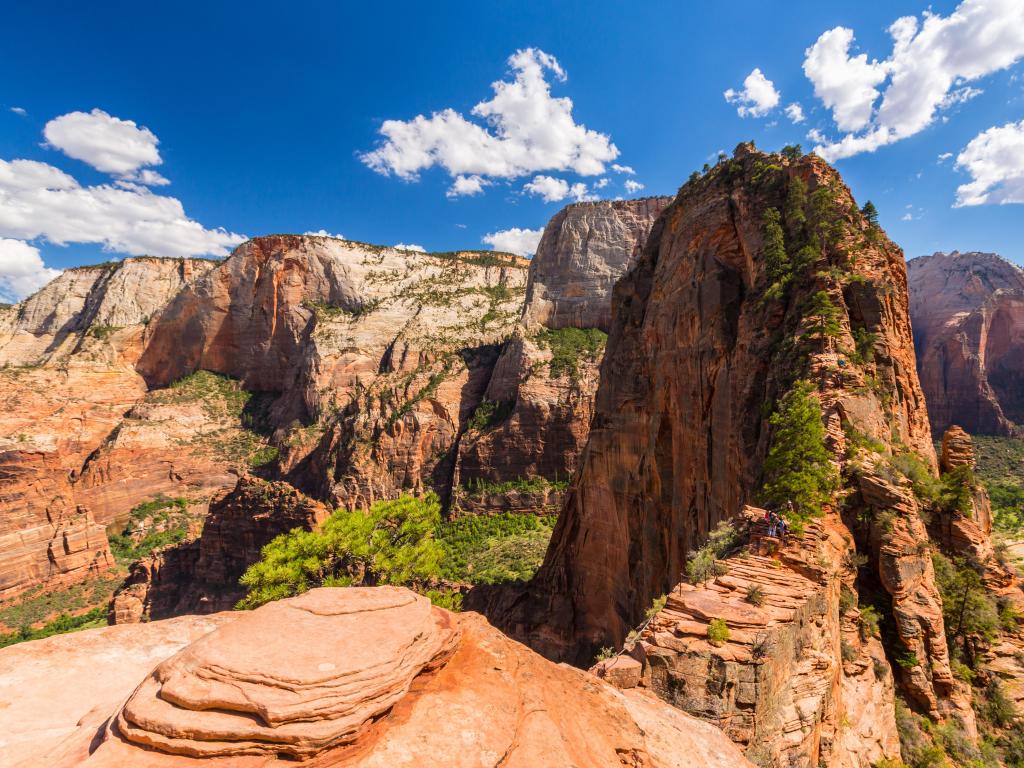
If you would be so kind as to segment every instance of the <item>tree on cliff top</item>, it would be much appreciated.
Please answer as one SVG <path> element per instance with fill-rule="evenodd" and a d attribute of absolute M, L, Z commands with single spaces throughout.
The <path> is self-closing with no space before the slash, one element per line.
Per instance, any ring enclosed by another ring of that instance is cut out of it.
<path fill-rule="evenodd" d="M 240 580 L 249 592 L 239 604 L 239 608 L 254 608 L 267 602 L 292 596 L 320 586 L 347 586 L 391 584 L 409 584 L 429 579 L 439 571 L 442 548 L 433 535 L 440 521 L 440 506 L 436 495 L 428 494 L 425 498 L 403 497 L 396 500 L 377 502 L 366 512 L 337 510 L 317 532 L 296 529 L 275 538 L 263 548 L 261 560 L 249 567 Z"/>
<path fill-rule="evenodd" d="M 838 472 L 830 460 L 831 456 L 824 443 L 825 433 L 819 401 L 814 395 L 814 384 L 800 379 L 783 398 L 778 409 L 769 419 L 773 429 L 771 444 L 764 465 L 765 482 L 761 494 L 766 503 L 780 505 L 790 500 L 797 504 L 798 516 L 803 517 L 818 514 L 823 504 L 829 501 L 838 486 Z"/>

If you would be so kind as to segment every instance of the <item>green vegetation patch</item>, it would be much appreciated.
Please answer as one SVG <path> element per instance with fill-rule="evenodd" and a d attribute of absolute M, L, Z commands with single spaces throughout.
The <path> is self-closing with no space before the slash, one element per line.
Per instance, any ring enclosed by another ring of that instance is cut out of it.
<path fill-rule="evenodd" d="M 105 606 L 97 606 L 84 614 L 76 616 L 64 613 L 37 630 L 24 626 L 17 631 L 5 634 L 0 634 L 0 648 L 6 647 L 21 642 L 40 639 L 60 634 L 107 625 L 107 610 Z"/>
<path fill-rule="evenodd" d="M 1024 526 L 1024 439 L 992 436 L 973 436 L 977 463 L 975 471 L 978 479 L 987 490 L 991 500 L 995 526 L 1007 532 L 1019 532 Z"/>
<path fill-rule="evenodd" d="M 511 480 L 496 482 L 486 481 L 478 478 L 470 480 L 462 486 L 468 493 L 484 495 L 493 494 L 503 494 L 515 492 L 526 494 L 541 493 L 551 490 L 560 491 L 566 490 L 569 484 L 567 479 L 550 479 L 540 476 L 535 476 L 528 478 L 516 478 Z"/>
<path fill-rule="evenodd" d="M 507 419 L 511 414 L 514 408 L 515 402 L 510 400 L 494 401 L 484 399 L 477 407 L 467 425 L 467 429 L 482 432 L 492 429 Z"/>
<path fill-rule="evenodd" d="M 445 553 L 440 575 L 449 580 L 483 584 L 490 584 L 528 580 L 542 563 L 557 517 L 507 513 L 493 516 L 466 516 L 444 523 L 437 532 Z"/>
<path fill-rule="evenodd" d="M 607 341 L 607 333 L 597 328 L 582 329 L 575 328 L 564 328 L 560 329 L 544 329 L 533 338 L 538 345 L 551 351 L 552 357 L 549 363 L 549 371 L 552 378 L 567 376 L 576 381 L 579 377 L 579 365 L 581 361 L 596 362 L 603 354 Z"/>
<path fill-rule="evenodd" d="M 26 633 L 37 625 L 46 623 L 63 614 L 73 615 L 94 607 L 105 606 L 122 580 L 122 575 L 114 575 L 107 577 L 91 579 L 80 583 L 63 587 L 49 587 L 38 585 L 0 604 L 0 622 L 4 627 Z"/>
<path fill-rule="evenodd" d="M 116 562 L 122 566 L 148 556 L 158 550 L 180 543 L 186 539 L 195 516 L 189 514 L 187 500 L 182 497 L 170 498 L 160 494 L 152 500 L 140 503 L 131 510 L 128 523 L 120 532 L 107 531 L 110 547 Z"/>
<path fill-rule="evenodd" d="M 405 496 L 393 501 L 376 502 L 367 512 L 338 510 L 316 531 L 295 530 L 277 537 L 263 548 L 261 560 L 249 568 L 240 581 L 249 591 L 238 607 L 250 608 L 321 586 L 346 586 L 392 584 L 409 586 L 431 597 L 435 604 L 457 609 L 459 601 L 451 588 L 436 588 L 439 581 L 487 584 L 524 580 L 530 578 L 542 562 L 556 518 L 522 514 L 509 514 L 442 521 L 438 497 L 432 494 L 419 498 Z"/>

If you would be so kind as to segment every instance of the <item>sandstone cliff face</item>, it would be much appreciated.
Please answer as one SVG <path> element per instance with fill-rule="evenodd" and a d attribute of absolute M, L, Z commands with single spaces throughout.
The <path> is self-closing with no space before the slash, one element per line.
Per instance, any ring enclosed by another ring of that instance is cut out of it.
<path fill-rule="evenodd" d="M 311 530 L 328 518 L 330 511 L 324 504 L 307 497 L 286 483 L 242 476 L 234 488 L 211 503 L 201 536 L 196 540 L 159 552 L 132 564 L 129 576 L 111 601 L 110 622 L 116 624 L 162 619 L 187 613 L 203 614 L 232 609 L 245 593 L 238 581 L 248 567 L 259 559 L 262 547 L 279 535 L 297 528 Z"/>
<path fill-rule="evenodd" d="M 523 319 L 526 327 L 543 326 L 549 328 L 599 328 L 607 332 L 611 326 L 612 315 L 611 306 L 612 289 L 618 280 L 637 260 L 655 220 L 671 201 L 670 197 L 654 197 L 637 200 L 588 202 L 568 206 L 555 215 L 546 227 L 530 267 L 530 279 Z"/>
<path fill-rule="evenodd" d="M 627 201 L 584 203 L 567 206 L 549 221 L 530 267 L 522 319 L 514 339 L 506 344 L 495 366 L 484 396 L 496 416 L 465 435 L 460 442 L 452 505 L 457 511 L 470 513 L 534 508 L 552 513 L 560 504 L 563 485 L 573 476 L 588 435 L 603 348 L 603 334 L 611 326 L 611 290 L 617 280 L 634 264 L 654 222 L 672 198 L 661 197 Z M 488 486 L 526 478 L 547 481 L 548 488 L 528 493 L 488 491 Z M 573 361 L 570 369 L 553 359 L 558 346 Z M 576 329 L 588 331 L 588 336 L 572 333 Z M 589 340 L 594 349 L 579 346 Z M 474 484 L 484 490 L 474 493 Z"/>
<path fill-rule="evenodd" d="M 969 432 L 1007 435 L 1017 433 L 1024 414 L 1024 271 L 994 254 L 952 252 L 916 258 L 908 262 L 910 302 L 919 372 L 926 396 L 933 430 L 939 434 L 955 422 Z"/>
<path fill-rule="evenodd" d="M 718 730 L 638 691 L 619 691 L 581 671 L 552 664 L 495 631 L 477 614 L 449 614 L 405 589 L 385 588 L 318 590 L 253 611 L 98 630 L 26 644 L 0 651 L 4 681 L 18 681 L 18 693 L 0 712 L 4 733 L 20 733 L 6 763 L 20 765 L 156 768 L 195 766 L 246 768 L 292 765 L 299 754 L 308 766 L 504 766 L 573 765 L 649 768 L 682 768 L 696 761 L 711 768 L 745 768 L 750 765 Z M 61 657 L 64 674 L 57 677 L 46 665 Z"/>
<path fill-rule="evenodd" d="M 847 435 L 859 435 L 918 454 L 933 471 L 936 463 L 924 401 L 915 370 L 903 254 L 878 230 L 868 226 L 836 172 L 816 158 L 786 159 L 739 147 L 735 157 L 683 188 L 655 225 L 637 265 L 615 286 L 613 319 L 589 439 L 543 566 L 526 592 L 511 596 L 485 591 L 470 595 L 470 604 L 494 608 L 494 618 L 549 656 L 587 662 L 601 646 L 619 647 L 656 596 L 672 592 L 682 580 L 687 556 L 719 521 L 734 517 L 758 492 L 771 433 L 768 414 L 796 377 L 815 383 L 829 448 L 849 490 L 841 518 L 848 529 L 832 559 L 864 558 L 853 589 L 881 595 L 898 639 L 897 651 L 913 661 L 896 667 L 895 682 L 919 708 L 938 718 L 955 716 L 968 733 L 975 733 L 969 693 L 951 674 L 938 592 L 919 506 L 907 483 L 891 480 L 875 468 L 878 456 L 863 456 Z M 880 653 L 877 643 L 856 644 L 850 665 L 840 657 L 843 623 L 835 618 L 836 581 L 848 575 L 807 576 L 816 586 L 805 585 L 788 621 L 831 637 L 812 644 L 813 656 L 790 655 L 772 675 L 779 680 L 807 663 L 823 673 L 805 678 L 817 692 L 790 689 L 791 702 L 807 697 L 809 723 L 773 747 L 772 761 L 784 761 L 788 750 L 865 755 L 892 754 L 892 727 L 845 740 L 829 722 L 834 713 L 859 704 L 834 700 L 848 694 L 878 712 L 890 712 L 884 680 L 863 672 Z M 768 207 L 787 212 L 787 248 L 796 226 L 813 233 L 810 255 L 790 254 L 798 269 L 788 290 L 768 292 L 763 218 Z M 835 310 L 835 330 L 816 332 L 809 298 L 824 295 Z M 790 202 L 796 178 L 805 184 L 808 200 L 797 217 Z M 787 721 L 786 712 L 777 709 L 764 722 Z M 717 614 L 709 607 L 703 621 Z"/>
<path fill-rule="evenodd" d="M 113 564 L 104 529 L 137 503 L 163 491 L 181 490 L 173 468 L 181 447 L 168 445 L 167 428 L 178 423 L 171 417 L 154 427 L 163 437 L 163 455 L 151 444 L 122 452 L 118 467 L 137 469 L 142 462 L 159 465 L 154 483 L 138 477 L 126 484 L 123 471 L 98 474 L 90 470 L 90 457 L 118 440 L 124 417 L 146 396 L 145 382 L 131 367 L 142 351 L 148 324 L 174 294 L 214 266 L 213 262 L 191 259 L 134 258 L 103 266 L 69 270 L 24 302 L 6 310 L 0 330 L 0 396 L 5 404 L 0 419 L 0 497 L 5 513 L 0 519 L 0 596 L 11 596 L 38 582 L 69 583 L 105 570 Z M 215 485 L 218 473 L 210 462 L 194 464 L 201 485 Z"/>

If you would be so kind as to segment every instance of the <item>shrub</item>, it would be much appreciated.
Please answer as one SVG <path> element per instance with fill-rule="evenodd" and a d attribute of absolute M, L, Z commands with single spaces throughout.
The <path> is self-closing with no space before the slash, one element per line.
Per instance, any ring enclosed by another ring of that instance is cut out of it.
<path fill-rule="evenodd" d="M 808 334 L 817 335 L 827 342 L 841 334 L 842 327 L 839 321 L 839 310 L 833 303 L 828 293 L 824 290 L 816 292 L 812 297 L 811 301 L 806 311 L 806 315 L 809 320 L 807 330 Z"/>
<path fill-rule="evenodd" d="M 708 541 L 700 548 L 689 553 L 689 557 L 686 567 L 687 576 L 690 582 L 695 584 L 705 582 L 717 575 L 723 575 L 727 570 L 725 566 L 717 561 L 736 546 L 738 536 L 732 523 L 728 521 L 721 521 L 709 535 Z"/>
<path fill-rule="evenodd" d="M 831 456 L 824 444 L 825 434 L 819 401 L 813 396 L 814 387 L 810 382 L 801 380 L 783 397 L 779 409 L 769 419 L 773 429 L 770 447 L 764 465 L 766 481 L 762 490 L 762 496 L 767 503 L 781 505 L 790 500 L 796 504 L 798 517 L 820 514 L 822 505 L 829 501 L 838 486 L 838 473 L 831 461 Z"/>
<path fill-rule="evenodd" d="M 483 432 L 492 429 L 505 420 L 511 413 L 515 405 L 514 401 L 492 401 L 484 399 L 477 407 L 467 424 L 467 429 Z"/>
<path fill-rule="evenodd" d="M 866 640 L 872 637 L 878 637 L 880 633 L 880 629 L 881 617 L 878 611 L 872 606 L 868 605 L 860 606 L 859 630 L 863 639 Z"/>
<path fill-rule="evenodd" d="M 915 453 L 905 452 L 892 456 L 889 461 L 890 466 L 909 480 L 915 495 L 923 504 L 930 505 L 939 501 L 942 495 L 942 484 L 939 479 L 935 477 L 928 463 L 919 455 Z"/>
<path fill-rule="evenodd" d="M 662 610 L 663 610 L 667 602 L 667 595 L 663 595 L 653 600 L 652 604 L 645 612 L 645 620 L 650 620 Z"/>
<path fill-rule="evenodd" d="M 766 600 L 762 588 L 756 585 L 750 585 L 747 590 L 746 595 L 746 601 L 756 606 L 762 606 Z"/>
<path fill-rule="evenodd" d="M 607 646 L 601 648 L 595 658 L 595 663 L 596 663 L 613 658 L 616 654 L 615 649 L 611 647 Z"/>
<path fill-rule="evenodd" d="M 440 524 L 435 535 L 443 549 L 444 554 L 440 568 L 440 575 L 445 579 L 481 584 L 489 584 L 528 580 L 542 563 L 556 518 L 552 516 L 506 513 L 497 515 L 460 517 Z"/>
<path fill-rule="evenodd" d="M 728 641 L 730 634 L 728 627 L 725 621 L 721 619 L 712 619 L 709 624 L 707 630 L 708 641 L 715 646 L 722 646 Z"/>
<path fill-rule="evenodd" d="M 575 381 L 579 375 L 579 360 L 586 360 L 595 363 L 603 353 L 607 340 L 607 333 L 597 328 L 582 329 L 576 328 L 563 328 L 561 329 L 545 329 L 533 338 L 541 346 L 550 350 L 552 355 L 549 365 L 549 372 L 552 378 L 567 376 Z"/>
<path fill-rule="evenodd" d="M 841 640 L 841 657 L 844 662 L 852 662 L 856 660 L 858 656 L 858 653 L 856 649 L 852 644 L 845 640 Z"/>
<path fill-rule="evenodd" d="M 433 535 L 440 522 L 440 506 L 436 496 L 430 494 L 423 498 L 403 497 L 393 501 L 376 502 L 367 512 L 338 510 L 316 531 L 295 530 L 277 537 L 263 548 L 261 560 L 249 567 L 240 581 L 249 591 L 238 607 L 253 608 L 270 601 L 296 595 L 316 586 L 347 586 L 361 584 L 412 584 L 438 574 L 443 551 Z"/>
<path fill-rule="evenodd" d="M 781 224 L 781 216 L 777 208 L 769 208 L 764 212 L 763 221 L 764 253 L 766 276 L 769 285 L 778 283 L 789 277 L 791 268 L 790 261 L 785 249 L 784 234 Z"/>

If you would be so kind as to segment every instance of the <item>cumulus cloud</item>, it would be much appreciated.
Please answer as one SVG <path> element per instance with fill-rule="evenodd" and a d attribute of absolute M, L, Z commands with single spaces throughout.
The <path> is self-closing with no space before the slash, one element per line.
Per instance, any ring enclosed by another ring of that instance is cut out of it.
<path fill-rule="evenodd" d="M 10 108 L 10 111 L 18 115 L 23 116 L 27 116 L 27 111 L 21 107 L 15 106 Z"/>
<path fill-rule="evenodd" d="M 74 242 L 100 244 L 107 250 L 133 255 L 152 254 L 189 256 L 194 255 L 224 256 L 246 237 L 219 228 L 208 229 L 186 216 L 183 206 L 177 199 L 152 193 L 148 188 L 136 185 L 130 188 L 108 184 L 82 186 L 72 177 L 51 165 L 36 161 L 16 159 L 11 161 L 0 160 L 0 236 L 25 240 L 43 238 L 59 246 Z"/>
<path fill-rule="evenodd" d="M 938 155 L 938 162 L 941 163 L 947 161 L 953 157 L 953 152 L 945 152 Z"/>
<path fill-rule="evenodd" d="M 1018 0 L 965 0 L 947 17 L 925 11 L 921 20 L 913 16 L 898 18 L 888 29 L 894 43 L 889 57 L 883 61 L 869 60 L 866 54 L 850 55 L 854 32 L 841 26 L 823 33 L 806 52 L 804 69 L 818 96 L 831 111 L 837 128 L 846 134 L 836 141 L 824 141 L 813 149 L 830 162 L 864 152 L 870 152 L 913 135 L 930 125 L 940 111 L 974 98 L 981 90 L 968 84 L 994 72 L 1004 69 L 1024 57 L 1024 5 Z"/>
<path fill-rule="evenodd" d="M 958 187 L 956 203 L 957 207 L 993 204 L 1024 203 L 1024 120 L 1017 123 L 1009 123 L 1001 127 L 990 128 L 972 139 L 956 159 L 956 167 L 970 174 L 973 181 Z"/>
<path fill-rule="evenodd" d="M 772 81 L 767 79 L 759 68 L 755 68 L 743 81 L 744 88 L 739 92 L 731 88 L 723 92 L 727 102 L 737 105 L 737 113 L 742 117 L 760 117 L 766 115 L 780 103 L 780 93 L 776 90 Z"/>
<path fill-rule="evenodd" d="M 491 184 L 479 175 L 474 175 L 469 176 L 461 175 L 456 176 L 452 185 L 446 193 L 446 197 L 453 198 L 464 196 L 471 196 L 482 193 L 485 186 Z"/>
<path fill-rule="evenodd" d="M 59 275 L 62 271 L 46 267 L 37 248 L 19 240 L 0 238 L 0 299 L 7 302 L 16 302 L 31 294 Z"/>
<path fill-rule="evenodd" d="M 449 192 L 457 189 L 476 190 L 471 178 L 517 178 L 541 171 L 571 171 L 581 175 L 598 175 L 620 154 L 609 136 L 589 129 L 573 120 L 571 99 L 552 97 L 547 75 L 560 82 L 566 81 L 566 73 L 554 57 L 535 47 L 516 51 L 507 61 L 512 79 L 493 82 L 493 98 L 477 104 L 472 110 L 472 121 L 450 107 L 433 113 L 428 117 L 420 114 L 411 120 L 385 120 L 379 131 L 383 138 L 376 148 L 360 155 L 360 159 L 375 172 L 414 181 L 420 172 L 437 165 L 456 180 Z"/>
<path fill-rule="evenodd" d="M 417 244 L 409 244 L 399 243 L 393 246 L 395 249 L 409 251 L 425 253 L 426 249 L 422 246 Z"/>
<path fill-rule="evenodd" d="M 494 250 L 517 254 L 523 256 L 532 256 L 536 251 L 543 233 L 543 229 L 525 229 L 515 227 L 505 230 L 501 230 L 487 234 L 482 238 L 482 242 L 490 246 Z"/>
<path fill-rule="evenodd" d="M 805 121 L 805 117 L 802 106 L 798 103 L 794 102 L 786 106 L 784 111 L 787 117 L 792 123 L 797 124 L 801 123 Z"/>
<path fill-rule="evenodd" d="M 137 125 L 134 121 L 117 118 L 99 109 L 94 109 L 88 113 L 77 111 L 65 114 L 51 120 L 44 126 L 44 135 L 49 146 L 60 150 L 70 157 L 80 160 L 105 173 L 121 175 L 129 175 L 144 166 L 161 164 L 162 160 L 157 149 L 158 139 L 149 129 Z"/>
<path fill-rule="evenodd" d="M 603 189 L 608 185 L 610 180 L 606 177 L 598 180 L 592 184 L 592 188 L 595 190 Z"/>
<path fill-rule="evenodd" d="M 327 237 L 336 239 L 347 240 L 344 235 L 337 233 L 332 234 L 322 228 L 316 231 L 308 231 L 303 234 L 309 236 Z"/>
<path fill-rule="evenodd" d="M 576 202 L 595 200 L 599 198 L 595 195 L 591 194 L 584 183 L 580 182 L 571 185 L 563 179 L 543 175 L 539 175 L 524 185 L 523 190 L 529 194 L 542 197 L 545 202 L 557 202 L 572 196 Z"/>
<path fill-rule="evenodd" d="M 624 188 L 628 193 L 632 194 L 644 189 L 644 184 L 638 182 L 631 179 L 627 179 L 624 183 Z"/>
<path fill-rule="evenodd" d="M 635 170 L 631 166 L 612 163 L 611 168 L 612 170 L 618 173 L 622 173 L 630 175 L 635 175 Z"/>

